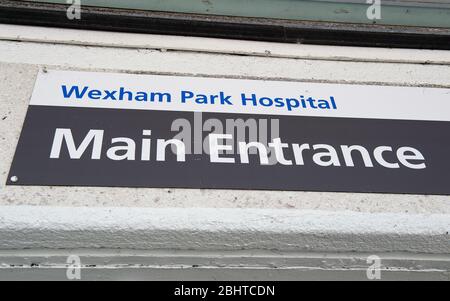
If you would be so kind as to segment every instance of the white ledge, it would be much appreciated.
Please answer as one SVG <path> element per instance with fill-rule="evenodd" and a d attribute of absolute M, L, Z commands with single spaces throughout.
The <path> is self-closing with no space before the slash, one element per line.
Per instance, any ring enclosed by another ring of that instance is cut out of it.
<path fill-rule="evenodd" d="M 349 211 L 336 212 L 311 210 L 267 209 L 240 209 L 170 208 L 166 209 L 94 207 L 0 206 L 0 250 L 33 248 L 56 249 L 83 248 L 135 249 L 148 250 L 164 249 L 185 250 L 235 250 L 252 249 L 285 251 L 334 252 L 401 252 L 437 254 L 450 254 L 450 216 L 445 214 L 358 213 Z"/>
<path fill-rule="evenodd" d="M 142 49 L 152 49 L 164 51 L 171 50 L 178 51 L 214 53 L 269 57 L 319 60 L 400 63 L 450 65 L 450 51 L 441 50 L 396 49 L 369 47 L 330 46 L 284 43 L 232 40 L 213 38 L 159 35 L 149 34 L 113 32 L 43 27 L 32 26 L 0 24 L 0 40 L 88 46 Z"/>

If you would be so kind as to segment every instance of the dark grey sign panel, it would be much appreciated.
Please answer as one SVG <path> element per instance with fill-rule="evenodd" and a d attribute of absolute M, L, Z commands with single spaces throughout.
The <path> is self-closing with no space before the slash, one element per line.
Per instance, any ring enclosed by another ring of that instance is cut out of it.
<path fill-rule="evenodd" d="M 30 105 L 8 178 L 7 185 L 40 185 L 150 187 L 207 188 L 361 192 L 429 194 L 450 194 L 450 122 L 438 121 L 319 117 L 224 113 L 202 113 L 202 120 L 215 120 L 216 124 L 225 124 L 231 120 L 255 120 L 259 126 L 267 124 L 266 131 L 270 132 L 275 120 L 279 133 L 273 138 L 269 132 L 268 147 L 269 164 L 265 163 L 263 152 L 248 152 L 248 164 L 243 153 L 218 153 L 214 155 L 205 152 L 195 153 L 195 144 L 209 137 L 206 144 L 211 143 L 211 131 L 202 131 L 200 139 L 194 125 L 190 130 L 193 138 L 189 145 L 183 140 L 184 151 L 170 145 L 164 149 L 164 142 L 174 138 L 178 132 L 173 130 L 174 120 L 183 120 L 192 125 L 199 121 L 193 112 L 113 109 Z M 240 141 L 236 132 L 226 132 L 233 137 L 235 143 L 250 142 L 248 138 Z M 215 139 L 215 145 L 224 146 L 227 139 Z"/>

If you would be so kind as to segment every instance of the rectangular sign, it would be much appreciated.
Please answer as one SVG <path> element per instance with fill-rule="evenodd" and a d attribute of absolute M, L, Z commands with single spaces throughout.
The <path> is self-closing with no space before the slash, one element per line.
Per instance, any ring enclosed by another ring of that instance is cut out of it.
<path fill-rule="evenodd" d="M 150 75 L 142 75 L 65 71 L 48 71 L 39 73 L 9 175 L 7 185 L 51 185 L 255 189 L 433 194 L 450 195 L 450 89 L 294 82 Z"/>

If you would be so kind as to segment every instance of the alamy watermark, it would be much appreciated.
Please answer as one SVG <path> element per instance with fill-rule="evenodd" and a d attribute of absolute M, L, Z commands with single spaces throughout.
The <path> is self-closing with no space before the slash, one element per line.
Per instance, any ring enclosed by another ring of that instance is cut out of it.
<path fill-rule="evenodd" d="M 370 265 L 369 266 L 366 271 L 366 275 L 369 280 L 380 280 L 381 278 L 381 259 L 379 256 L 375 255 L 370 255 L 372 256 L 367 257 L 366 263 Z"/>
<path fill-rule="evenodd" d="M 366 17 L 370 20 L 377 20 L 381 19 L 381 0 L 366 0 L 366 3 L 370 5 L 369 6 L 366 11 Z M 69 20 L 80 20 L 81 18 L 81 0 L 66 0 L 66 2 L 70 6 L 67 8 L 66 15 Z"/>
<path fill-rule="evenodd" d="M 263 154 L 263 159 L 267 165 L 272 165 L 277 163 L 277 152 L 276 148 L 284 147 L 283 143 L 277 143 L 280 136 L 280 132 L 279 119 L 271 118 L 242 118 L 221 120 L 216 118 L 212 118 L 204 119 L 202 112 L 195 112 L 192 119 L 179 118 L 174 120 L 171 125 L 171 131 L 175 134 L 172 139 L 165 142 L 171 144 L 171 149 L 174 154 L 178 154 L 180 145 L 184 147 L 184 153 L 197 155 L 204 154 L 216 156 L 220 154 L 228 154 L 230 155 L 239 154 L 244 157 L 244 162 L 250 154 Z"/>
<path fill-rule="evenodd" d="M 81 0 L 66 0 L 66 3 L 70 5 L 69 6 L 66 12 L 66 15 L 69 20 L 80 20 L 81 18 Z"/>
<path fill-rule="evenodd" d="M 371 5 L 367 8 L 366 13 L 366 15 L 369 20 L 377 20 L 381 19 L 381 0 L 367 0 L 366 3 Z"/>
<path fill-rule="evenodd" d="M 71 255 L 67 258 L 66 262 L 68 265 L 66 271 L 66 275 L 67 279 L 72 280 L 80 280 L 81 278 L 81 260 L 79 256 L 75 255 Z"/>

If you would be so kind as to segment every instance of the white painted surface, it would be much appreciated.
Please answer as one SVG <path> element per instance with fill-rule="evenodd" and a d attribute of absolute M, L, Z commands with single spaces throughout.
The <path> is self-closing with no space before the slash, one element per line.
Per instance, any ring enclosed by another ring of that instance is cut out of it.
<path fill-rule="evenodd" d="M 16 258 L 0 251 L 0 259 L 3 265 L 0 275 L 35 275 L 52 278 L 55 274 L 34 270 L 32 274 L 12 268 L 13 264 L 29 257 L 39 257 L 43 248 L 62 248 L 64 255 L 75 247 L 90 252 L 100 247 L 108 249 L 118 248 L 130 256 L 124 263 L 137 259 L 133 249 L 151 250 L 166 249 L 191 250 L 206 261 L 209 257 L 200 252 L 206 249 L 223 254 L 229 261 L 224 267 L 231 266 L 237 252 L 244 252 L 246 258 L 240 267 L 227 274 L 219 268 L 213 272 L 186 272 L 185 277 L 203 277 L 211 279 L 221 273 L 233 278 L 247 270 L 250 276 L 254 250 L 280 250 L 277 261 L 286 259 L 285 252 L 291 252 L 296 260 L 307 260 L 312 267 L 321 268 L 308 254 L 319 254 L 318 259 L 337 253 L 336 261 L 351 257 L 343 265 L 351 268 L 351 261 L 371 253 L 396 254 L 402 259 L 395 264 L 405 272 L 390 276 L 407 278 L 448 277 L 450 202 L 449 196 L 252 191 L 224 190 L 152 189 L 61 187 L 5 187 L 6 178 L 39 68 L 56 69 L 255 79 L 449 88 L 450 66 L 449 52 L 439 51 L 372 49 L 277 44 L 182 37 L 167 37 L 34 28 L 0 25 L 0 206 L 0 249 L 18 252 Z M 349 273 L 323 268 L 330 273 L 315 273 L 297 266 L 279 278 L 310 275 L 324 279 L 328 276 L 337 278 L 350 274 L 360 279 L 363 268 L 349 269 Z M 418 258 L 413 273 L 406 272 L 414 256 Z M 259 275 L 275 275 L 272 269 L 265 267 Z M 276 48 L 276 55 L 264 54 L 268 46 Z M 177 278 L 179 269 L 174 273 L 167 272 L 164 276 Z M 28 255 L 20 255 L 24 247 L 31 248 Z M 434 259 L 429 254 L 442 258 L 433 266 Z M 57 261 L 48 249 L 47 258 Z M 235 50 L 241 56 L 229 55 Z M 193 262 L 188 258 L 185 263 Z"/>
<path fill-rule="evenodd" d="M 239 250 L 244 249 L 294 251 L 337 252 L 403 252 L 437 254 L 450 254 L 450 220 L 446 214 L 418 215 L 410 215 L 390 213 L 367 214 L 344 211 L 339 212 L 304 210 L 243 209 L 185 208 L 148 209 L 140 208 L 85 208 L 12 206 L 0 208 L 0 249 L 59 248 L 67 249 L 78 248 L 108 248 L 198 250 Z"/>
<path fill-rule="evenodd" d="M 86 208 L 14 206 L 0 208 L 0 251 L 0 279 L 48 279 L 65 280 L 68 255 L 75 254 L 81 259 L 83 280 L 103 279 L 202 280 L 324 280 L 329 279 L 364 280 L 368 266 L 367 257 L 376 254 L 382 261 L 381 273 L 384 280 L 408 279 L 450 280 L 449 236 L 450 222 L 448 215 L 433 214 L 419 215 L 292 210 L 254 209 L 202 209 Z"/>
<path fill-rule="evenodd" d="M 4 53 L 3 62 L 33 65 L 37 66 L 41 65 L 66 69 L 71 69 L 99 71 L 108 71 L 170 75 L 171 74 L 211 77 L 261 79 L 345 83 L 376 84 L 404 86 L 450 87 L 448 80 L 449 69 L 448 65 L 434 64 L 406 64 L 375 62 L 369 63 L 357 60 L 351 61 L 334 61 L 305 59 L 273 58 L 254 56 L 238 56 L 197 52 L 171 51 L 164 51 L 148 49 L 134 49 L 112 48 L 101 45 L 91 46 L 67 45 L 6 41 L 0 41 L 0 53 Z"/>
<path fill-rule="evenodd" d="M 318 60 L 382 62 L 421 64 L 450 64 L 450 55 L 449 51 L 433 50 L 419 50 L 395 49 L 360 47 L 328 46 L 276 43 L 205 38 L 128 33 L 93 31 L 86 32 L 80 30 L 56 28 L 47 28 L 2 24 L 0 28 L 0 39 L 4 40 L 43 43 L 109 47 L 116 48 L 149 49 L 161 51 L 178 51 L 202 53 L 214 53 L 234 55 L 260 56 L 276 58 L 284 58 Z"/>

